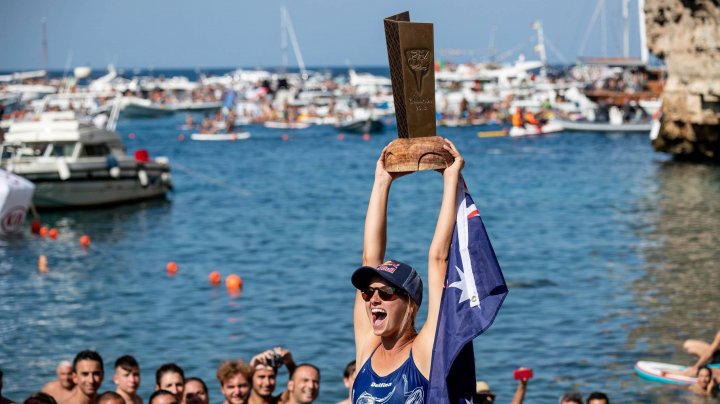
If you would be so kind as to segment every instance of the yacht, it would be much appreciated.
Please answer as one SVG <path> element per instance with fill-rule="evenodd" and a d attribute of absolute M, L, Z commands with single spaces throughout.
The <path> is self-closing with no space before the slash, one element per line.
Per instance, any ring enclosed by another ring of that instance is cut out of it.
<path fill-rule="evenodd" d="M 171 174 L 168 159 L 164 157 L 150 158 L 146 150 L 137 150 L 133 156 L 126 154 L 121 138 L 113 129 L 114 125 L 79 118 L 71 111 L 41 113 L 35 121 L 13 122 L 0 147 L 0 168 L 19 175 L 33 182 L 36 187 L 33 199 L 34 205 L 39 208 L 68 208 L 115 204 L 146 199 L 162 197 L 172 188 Z"/>

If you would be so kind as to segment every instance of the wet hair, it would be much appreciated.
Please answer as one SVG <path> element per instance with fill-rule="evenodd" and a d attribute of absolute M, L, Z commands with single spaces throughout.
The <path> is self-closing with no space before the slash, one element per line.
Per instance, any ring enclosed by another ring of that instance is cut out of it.
<path fill-rule="evenodd" d="M 115 362 L 114 368 L 118 368 L 119 367 L 127 371 L 130 371 L 135 369 L 139 370 L 139 364 L 133 356 L 125 355 L 118 358 Z"/>
<path fill-rule="evenodd" d="M 206 384 L 201 378 L 195 377 L 191 377 L 186 379 L 185 379 L 184 383 L 186 384 L 193 381 L 198 382 L 201 384 L 206 394 L 208 393 L 208 389 Z"/>
<path fill-rule="evenodd" d="M 700 373 L 700 371 L 704 369 L 708 371 L 712 378 L 712 370 L 707 366 L 701 366 L 703 367 L 699 367 L 697 373 L 696 372 L 696 377 L 699 377 Z"/>
<path fill-rule="evenodd" d="M 348 363 L 344 369 L 343 374 L 343 378 L 348 378 L 355 372 L 356 368 L 356 360 L 353 360 Z"/>
<path fill-rule="evenodd" d="M 590 401 L 595 399 L 602 400 L 604 399 L 606 402 L 608 404 L 610 403 L 608 396 L 604 393 L 595 391 L 597 392 L 593 392 L 588 396 L 587 401 L 587 403 L 590 403 Z"/>
<path fill-rule="evenodd" d="M 408 305 L 401 325 L 400 332 L 403 332 L 406 328 L 408 324 L 408 320 L 410 321 L 409 324 L 412 330 L 416 330 L 415 323 L 416 317 L 419 309 L 419 305 L 412 299 L 406 294 L 404 295 L 407 297 Z"/>
<path fill-rule="evenodd" d="M 234 360 L 232 361 L 226 361 L 221 363 L 218 367 L 216 373 L 216 377 L 219 383 L 223 386 L 224 382 L 237 375 L 238 374 L 242 374 L 247 379 L 248 383 L 251 383 L 252 377 L 255 369 L 241 360 Z"/>
<path fill-rule="evenodd" d="M 172 396 L 170 397 L 176 398 L 176 395 L 169 391 L 160 389 L 162 390 L 158 390 L 154 391 L 148 400 L 148 404 L 152 404 L 153 400 L 157 397 L 165 395 Z"/>
<path fill-rule="evenodd" d="M 313 369 L 318 373 L 318 377 L 320 377 L 321 371 L 320 373 L 320 369 L 316 366 L 312 364 L 308 363 L 302 363 L 298 365 L 297 365 L 293 372 L 289 374 L 289 377 L 292 378 L 295 372 L 302 367 L 308 367 Z"/>
<path fill-rule="evenodd" d="M 102 403 L 103 400 L 115 400 L 119 399 L 123 402 L 125 402 L 124 398 L 119 394 L 113 391 L 107 391 L 98 396 L 96 403 Z"/>
<path fill-rule="evenodd" d="M 24 400 L 23 404 L 57 404 L 56 400 L 50 395 L 46 393 L 42 392 L 36 392 Z"/>
<path fill-rule="evenodd" d="M 162 377 L 165 373 L 179 373 L 184 382 L 185 378 L 184 376 L 184 372 L 181 367 L 174 363 L 167 363 L 160 366 L 156 371 L 156 386 L 160 386 L 161 381 Z"/>
<path fill-rule="evenodd" d="M 567 392 L 560 397 L 559 404 L 561 404 L 568 401 L 577 404 L 583 404 L 583 399 L 581 394 L 577 392 Z"/>
<path fill-rule="evenodd" d="M 73 372 L 76 372 L 77 364 L 80 361 L 85 360 L 89 360 L 99 362 L 101 369 L 104 369 L 103 361 L 101 356 L 95 351 L 89 350 L 85 350 L 78 353 L 75 357 L 72 364 Z"/>

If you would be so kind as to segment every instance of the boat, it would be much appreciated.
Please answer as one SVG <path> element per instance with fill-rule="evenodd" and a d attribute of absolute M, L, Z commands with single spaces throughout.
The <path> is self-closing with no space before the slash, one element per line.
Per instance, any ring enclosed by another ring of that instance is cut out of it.
<path fill-rule="evenodd" d="M 38 121 L 17 122 L 12 124 L 0 148 L 0 167 L 33 182 L 36 187 L 32 202 L 39 208 L 68 208 L 106 205 L 162 197 L 172 188 L 170 167 L 167 157 L 158 157 L 151 160 L 146 150 L 139 150 L 132 156 L 126 154 L 119 134 L 113 130 L 114 121 L 102 128 L 95 125 L 92 121 L 79 118 L 71 111 L 40 113 Z"/>
<path fill-rule="evenodd" d="M 311 124 L 303 122 L 295 122 L 273 121 L 266 121 L 263 125 L 264 127 L 272 129 L 303 129 L 310 128 Z"/>
<path fill-rule="evenodd" d="M 197 133 L 191 134 L 191 139 L 198 141 L 230 141 L 245 140 L 250 138 L 250 132 L 240 132 L 238 133 L 229 133 L 209 134 Z"/>
<path fill-rule="evenodd" d="M 365 119 L 360 119 L 348 121 L 339 124 L 335 127 L 341 132 L 356 133 L 362 134 L 369 133 L 379 133 L 384 132 L 385 126 L 382 120 L 375 118 L 369 118 Z"/>
<path fill-rule="evenodd" d="M 220 101 L 183 101 L 172 104 L 167 105 L 168 109 L 178 112 L 211 112 L 219 110 L 223 107 L 223 103 Z"/>
<path fill-rule="evenodd" d="M 35 186 L 29 181 L 21 177 L 0 169 L 0 236 L 5 236 L 18 233 L 22 230 L 26 215 L 30 205 Z"/>
<path fill-rule="evenodd" d="M 581 121 L 559 120 L 554 120 L 553 122 L 562 126 L 565 130 L 570 131 L 599 132 L 636 132 L 649 133 L 652 128 L 652 122 L 632 123 L 619 123 L 603 122 Z"/>
<path fill-rule="evenodd" d="M 155 103 L 148 99 L 144 99 L 136 97 L 124 97 L 122 100 L 122 114 L 126 117 L 156 117 L 172 115 L 176 112 L 171 106 Z"/>
<path fill-rule="evenodd" d="M 563 126 L 556 122 L 551 121 L 539 127 L 535 125 L 527 124 L 521 127 L 513 127 L 508 130 L 508 135 L 512 137 L 533 136 L 554 133 L 563 131 Z"/>

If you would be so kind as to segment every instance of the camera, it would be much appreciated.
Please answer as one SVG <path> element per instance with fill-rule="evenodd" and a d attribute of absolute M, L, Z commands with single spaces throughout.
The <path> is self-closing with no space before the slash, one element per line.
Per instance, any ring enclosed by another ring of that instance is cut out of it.
<path fill-rule="evenodd" d="M 267 360 L 267 365 L 271 367 L 276 369 L 282 366 L 283 364 L 283 356 L 277 353 L 273 353 Z"/>

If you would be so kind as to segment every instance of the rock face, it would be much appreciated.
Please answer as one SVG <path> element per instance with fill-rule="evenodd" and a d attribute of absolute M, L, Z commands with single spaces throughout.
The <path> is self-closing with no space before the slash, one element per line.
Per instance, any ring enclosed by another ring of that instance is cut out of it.
<path fill-rule="evenodd" d="M 658 136 L 652 143 L 655 150 L 694 160 L 720 161 L 720 0 L 647 0 L 644 9 L 647 29 L 648 49 L 667 63 L 668 75 L 663 95 L 662 127 Z"/>

